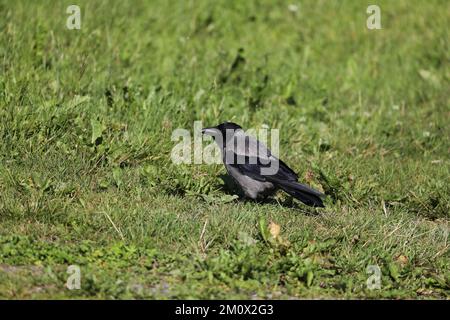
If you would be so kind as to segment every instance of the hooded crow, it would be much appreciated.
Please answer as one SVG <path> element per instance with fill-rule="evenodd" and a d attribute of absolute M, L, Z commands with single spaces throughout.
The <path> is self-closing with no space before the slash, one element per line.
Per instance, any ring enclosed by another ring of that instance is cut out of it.
<path fill-rule="evenodd" d="M 262 143 L 253 137 L 245 133 L 240 125 L 230 122 L 225 122 L 215 127 L 211 127 L 202 129 L 203 134 L 212 136 L 219 147 L 221 151 L 222 159 L 228 173 L 247 197 L 255 200 L 269 196 L 279 189 L 284 191 L 309 206 L 318 207 L 324 207 L 323 200 L 324 194 L 305 185 L 298 182 L 298 175 L 282 161 L 274 156 L 268 148 Z"/>

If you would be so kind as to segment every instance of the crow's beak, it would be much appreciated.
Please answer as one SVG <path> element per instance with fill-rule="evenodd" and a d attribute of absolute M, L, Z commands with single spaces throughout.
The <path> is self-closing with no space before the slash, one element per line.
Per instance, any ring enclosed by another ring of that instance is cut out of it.
<path fill-rule="evenodd" d="M 209 128 L 203 128 L 202 130 L 202 134 L 207 135 L 214 135 L 217 131 L 217 129 L 213 127 Z"/>

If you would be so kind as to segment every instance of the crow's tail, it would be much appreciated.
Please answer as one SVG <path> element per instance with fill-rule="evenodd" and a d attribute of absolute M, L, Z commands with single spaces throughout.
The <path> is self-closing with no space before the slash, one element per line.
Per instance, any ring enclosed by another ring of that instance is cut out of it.
<path fill-rule="evenodd" d="M 306 185 L 299 183 L 295 181 L 284 181 L 276 179 L 274 182 L 277 186 L 292 196 L 309 206 L 316 207 L 324 207 L 323 200 L 325 195 L 318 191 L 313 189 Z"/>

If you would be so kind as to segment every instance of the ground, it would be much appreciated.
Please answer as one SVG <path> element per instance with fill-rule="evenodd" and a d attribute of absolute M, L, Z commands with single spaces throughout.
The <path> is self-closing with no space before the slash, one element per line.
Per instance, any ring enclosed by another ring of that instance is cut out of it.
<path fill-rule="evenodd" d="M 366 28 L 368 1 L 76 1 L 81 10 L 81 30 L 69 30 L 66 26 L 68 4 L 60 1 L 1 1 L 0 9 L 0 298 L 244 298 L 248 299 L 269 298 L 450 298 L 449 220 L 450 216 L 449 157 L 449 31 L 450 5 L 449 1 L 375 1 L 381 9 L 381 31 Z M 237 122 L 245 128 L 279 128 L 281 158 L 298 172 L 302 181 L 327 193 L 326 209 L 311 209 L 281 193 L 271 200 L 259 203 L 237 199 L 223 183 L 225 170 L 221 165 L 173 164 L 171 133 L 178 127 L 192 131 L 196 119 L 209 127 L 225 120 Z M 81 288 L 72 290 L 73 276 L 79 266 Z"/>

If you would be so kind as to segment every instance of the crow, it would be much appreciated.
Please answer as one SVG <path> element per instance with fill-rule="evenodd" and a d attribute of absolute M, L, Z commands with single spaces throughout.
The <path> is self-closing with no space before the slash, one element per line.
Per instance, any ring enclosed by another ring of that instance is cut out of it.
<path fill-rule="evenodd" d="M 216 126 L 202 129 L 202 134 L 212 136 L 220 148 L 222 159 L 228 173 L 232 178 L 236 184 L 243 192 L 246 197 L 255 200 L 267 197 L 279 189 L 284 191 L 309 206 L 316 207 L 324 207 L 323 200 L 324 194 L 305 185 L 298 182 L 298 175 L 281 160 L 275 157 L 267 147 L 261 142 L 244 132 L 241 126 L 231 122 L 225 122 Z"/>

